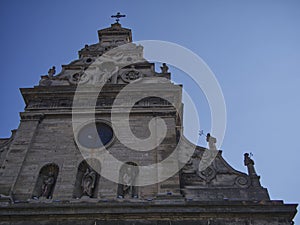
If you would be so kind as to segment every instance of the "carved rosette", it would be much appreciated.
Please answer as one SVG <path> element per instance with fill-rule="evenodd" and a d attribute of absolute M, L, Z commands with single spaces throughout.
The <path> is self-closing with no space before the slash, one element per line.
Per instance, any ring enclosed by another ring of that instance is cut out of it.
<path fill-rule="evenodd" d="M 83 72 L 85 71 L 81 71 L 79 72 L 74 74 L 70 76 L 68 82 L 69 80 L 69 83 L 74 85 L 87 83 L 89 81 L 89 77 L 88 75 Z"/>
<path fill-rule="evenodd" d="M 127 83 L 129 83 L 138 79 L 141 78 L 141 75 L 139 71 L 134 69 L 130 69 L 132 70 L 128 70 L 122 73 L 121 76 L 122 80 Z"/>

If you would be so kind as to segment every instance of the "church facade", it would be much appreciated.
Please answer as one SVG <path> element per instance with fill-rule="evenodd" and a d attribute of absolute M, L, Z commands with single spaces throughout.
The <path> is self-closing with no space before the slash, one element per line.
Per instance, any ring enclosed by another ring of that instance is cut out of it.
<path fill-rule="evenodd" d="M 157 72 L 154 64 L 143 59 L 143 47 L 132 43 L 132 30 L 122 27 L 118 21 L 109 27 L 98 31 L 99 42 L 92 45 L 86 45 L 79 52 L 79 58 L 62 67 L 61 73 L 56 74 L 56 67 L 49 69 L 48 74 L 42 76 L 38 86 L 20 89 L 26 105 L 24 112 L 20 113 L 21 120 L 18 128 L 12 132 L 12 137 L 0 140 L 0 224 L 178 224 L 219 225 L 224 224 L 247 225 L 292 225 L 297 205 L 270 199 L 267 189 L 262 187 L 254 167 L 254 162 L 246 152 L 244 156 L 244 163 L 249 173 L 243 173 L 232 168 L 222 157 L 222 151 L 215 149 L 214 138 L 208 134 L 209 149 L 192 144 L 182 135 L 182 86 L 173 84 L 166 64 L 162 64 L 161 71 Z M 163 167 L 160 162 L 165 162 Z M 142 144 L 136 143 L 142 140 Z"/>

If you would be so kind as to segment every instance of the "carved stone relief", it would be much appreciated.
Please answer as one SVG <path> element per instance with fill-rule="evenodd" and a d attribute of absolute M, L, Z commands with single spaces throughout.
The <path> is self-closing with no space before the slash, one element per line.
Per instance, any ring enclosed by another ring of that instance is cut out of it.
<path fill-rule="evenodd" d="M 98 168 L 100 171 L 100 163 L 98 160 L 94 159 L 88 159 L 89 164 L 88 162 L 84 160 L 79 164 L 76 177 L 76 181 L 74 186 L 73 197 L 78 199 L 83 197 L 92 198 L 97 198 L 97 190 L 98 190 L 100 175 L 92 168 Z"/>
<path fill-rule="evenodd" d="M 131 83 L 130 82 L 138 79 L 142 77 L 140 72 L 139 71 L 134 69 L 129 69 L 131 70 L 128 70 L 122 73 L 121 76 L 122 80 L 127 83 Z"/>
<path fill-rule="evenodd" d="M 235 181 L 235 183 L 238 187 L 245 188 L 249 187 L 251 183 L 250 178 L 246 176 L 238 176 Z"/>
<path fill-rule="evenodd" d="M 197 173 L 201 179 L 202 178 L 206 183 L 208 183 L 213 179 L 215 178 L 217 172 L 216 171 L 213 166 L 210 166 L 205 169 L 206 170 L 198 171 Z"/>
<path fill-rule="evenodd" d="M 135 186 L 135 181 L 139 171 L 137 166 L 138 165 L 132 162 L 126 162 L 121 168 L 119 174 L 120 183 L 118 185 L 118 190 L 117 197 L 119 198 L 123 198 L 127 196 L 127 195 L 131 197 L 132 198 L 138 198 L 138 188 L 139 187 Z"/>
<path fill-rule="evenodd" d="M 69 80 L 70 84 L 73 84 L 74 85 L 87 83 L 89 80 L 89 76 L 86 74 L 85 74 L 83 70 L 70 76 L 68 82 Z"/>

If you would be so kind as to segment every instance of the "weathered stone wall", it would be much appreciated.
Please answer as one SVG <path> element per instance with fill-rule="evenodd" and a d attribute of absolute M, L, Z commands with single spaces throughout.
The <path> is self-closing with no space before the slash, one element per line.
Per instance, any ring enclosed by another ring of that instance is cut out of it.
<path fill-rule="evenodd" d="M 18 143 L 29 135 L 33 136 L 30 145 L 24 154 L 20 163 L 18 173 L 16 168 L 12 171 L 3 174 L 10 179 L 16 179 L 13 189 L 14 198 L 17 200 L 26 200 L 31 198 L 41 168 L 47 164 L 54 163 L 59 166 L 59 172 L 54 190 L 53 199 L 72 199 L 78 166 L 82 162 L 83 158 L 79 149 L 76 145 L 73 132 L 71 115 L 47 115 L 39 122 L 35 121 L 35 126 L 29 125 L 32 130 L 30 133 L 29 128 L 19 129 L 19 134 L 14 142 Z M 141 152 L 127 149 L 116 137 L 113 142 L 108 148 L 109 152 L 116 158 L 124 163 L 130 161 L 135 162 L 139 165 L 150 165 L 156 163 L 162 156 L 157 155 L 159 151 Z M 165 116 L 164 120 L 168 128 L 166 137 L 162 144 L 159 148 L 167 155 L 172 152 L 176 141 L 175 128 L 175 119 L 171 116 Z M 141 139 L 149 136 L 148 123 L 153 116 L 145 114 L 145 115 L 132 116 L 130 123 L 133 133 L 138 134 Z M 117 194 L 117 184 L 108 180 L 101 176 L 99 180 L 98 198 L 116 198 Z M 157 184 L 139 188 L 139 196 L 142 198 L 153 198 L 157 195 L 159 187 Z M 9 156 L 11 164 L 6 168 L 11 169 L 14 164 L 18 162 L 18 158 L 13 154 Z M 100 115 L 95 118 L 110 122 L 110 117 Z M 179 180 L 174 179 L 173 186 L 179 191 Z M 27 125 L 28 121 L 23 121 L 20 127 Z M 8 185 L 13 183 L 8 183 L 8 178 L 3 182 Z M 7 185 L 7 189 L 11 188 Z"/>
<path fill-rule="evenodd" d="M 0 186 L 0 193 L 7 195 L 14 194 L 10 192 L 14 189 L 14 188 L 22 170 L 24 161 L 28 152 L 31 148 L 33 141 L 35 135 L 40 122 L 42 119 L 42 114 L 34 114 L 27 118 L 23 118 L 16 133 L 15 137 L 10 146 L 4 162 L 2 165 L 1 173 Z"/>
<path fill-rule="evenodd" d="M 47 115 L 40 123 L 36 130 L 36 134 L 32 142 L 31 147 L 27 153 L 22 166 L 22 169 L 16 183 L 14 190 L 15 198 L 25 200 L 31 197 L 33 190 L 39 174 L 40 169 L 44 166 L 50 163 L 55 163 L 59 168 L 59 172 L 54 192 L 54 198 L 67 198 L 72 196 L 72 189 L 75 181 L 76 173 L 76 165 L 80 158 L 80 154 L 76 148 L 73 137 L 71 118 L 66 117 L 62 118 L 58 117 L 52 117 L 48 118 Z"/>

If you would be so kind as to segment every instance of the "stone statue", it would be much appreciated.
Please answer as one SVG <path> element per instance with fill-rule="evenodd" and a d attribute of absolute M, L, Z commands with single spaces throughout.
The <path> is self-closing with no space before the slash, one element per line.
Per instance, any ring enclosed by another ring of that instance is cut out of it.
<path fill-rule="evenodd" d="M 52 78 L 55 73 L 56 73 L 55 66 L 54 66 L 48 70 L 48 74 L 49 78 Z"/>
<path fill-rule="evenodd" d="M 121 175 L 121 183 L 118 188 L 118 198 L 124 198 L 125 195 L 130 194 L 133 198 L 137 198 L 138 196 L 137 191 L 137 187 L 134 186 L 136 177 L 138 173 L 138 170 L 131 165 L 126 165 L 126 166 L 122 168 Z"/>
<path fill-rule="evenodd" d="M 161 72 L 164 73 L 168 73 L 168 69 L 169 69 L 167 65 L 165 64 L 167 63 L 163 63 L 161 67 L 159 68 L 161 68 Z"/>
<path fill-rule="evenodd" d="M 254 166 L 254 162 L 250 157 L 248 153 L 245 153 L 244 156 L 244 165 L 247 166 L 249 176 L 257 176 Z"/>
<path fill-rule="evenodd" d="M 44 197 L 48 199 L 52 198 L 52 192 L 54 187 L 55 181 L 54 173 L 53 172 L 49 172 L 49 174 L 45 176 L 43 181 L 41 197 Z"/>
<path fill-rule="evenodd" d="M 210 151 L 211 150 L 217 150 L 216 145 L 215 145 L 217 141 L 216 138 L 211 136 L 210 133 L 207 133 L 206 140 L 208 143 Z"/>
<path fill-rule="evenodd" d="M 92 197 L 93 195 L 93 191 L 95 186 L 96 176 L 96 172 L 88 168 L 87 167 L 85 174 L 83 176 L 81 185 L 82 189 L 82 196 L 87 196 Z"/>

